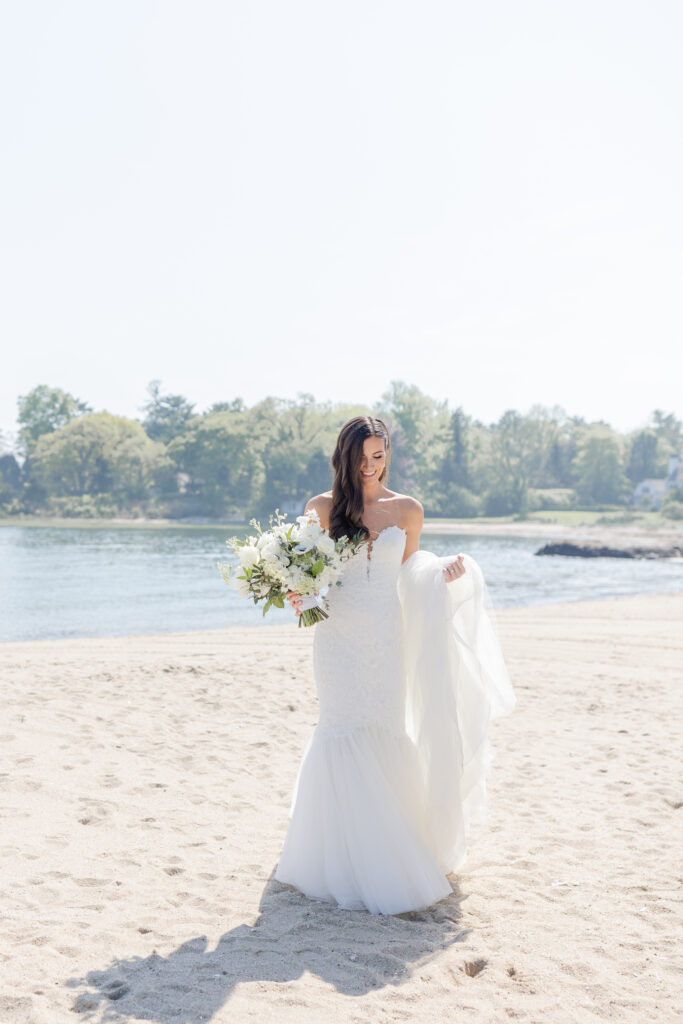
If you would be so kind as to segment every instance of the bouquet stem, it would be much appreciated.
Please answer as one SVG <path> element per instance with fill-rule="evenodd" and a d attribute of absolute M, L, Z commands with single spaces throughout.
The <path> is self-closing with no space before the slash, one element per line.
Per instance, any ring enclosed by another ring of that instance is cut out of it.
<path fill-rule="evenodd" d="M 303 610 L 299 616 L 298 627 L 306 627 L 315 625 L 316 623 L 328 618 L 330 615 L 317 605 L 316 606 Z"/>

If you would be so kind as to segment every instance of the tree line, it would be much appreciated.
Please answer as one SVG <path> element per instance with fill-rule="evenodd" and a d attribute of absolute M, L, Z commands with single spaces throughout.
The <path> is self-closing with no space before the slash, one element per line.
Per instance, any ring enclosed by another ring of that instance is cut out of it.
<path fill-rule="evenodd" d="M 215 404 L 201 413 L 185 396 L 163 393 L 160 380 L 150 382 L 141 418 L 135 420 L 92 409 L 87 403 L 62 390 L 41 385 L 18 399 L 17 436 L 12 449 L 0 439 L 0 513 L 54 516 L 133 516 L 238 520 L 266 516 L 277 507 L 292 514 L 300 512 L 307 498 L 332 486 L 330 459 L 339 429 L 352 415 L 381 415 L 390 429 L 392 448 L 389 487 L 415 496 L 423 503 L 426 515 L 456 517 L 515 515 L 523 517 L 535 509 L 631 504 L 634 485 L 645 478 L 666 476 L 669 456 L 683 450 L 683 422 L 657 409 L 643 428 L 621 435 L 607 423 L 568 415 L 562 407 L 535 405 L 525 414 L 509 409 L 494 423 L 486 424 L 404 382 L 394 380 L 373 408 L 341 403 L 319 403 L 307 392 L 292 400 L 268 397 L 248 408 L 240 398 Z M 661 511 L 673 518 L 682 518 L 683 492 L 671 490 Z"/>

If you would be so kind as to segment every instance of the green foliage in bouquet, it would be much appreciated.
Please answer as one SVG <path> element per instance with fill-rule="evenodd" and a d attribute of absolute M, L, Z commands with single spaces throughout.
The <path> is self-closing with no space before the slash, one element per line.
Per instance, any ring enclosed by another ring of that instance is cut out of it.
<path fill-rule="evenodd" d="M 256 518 L 249 521 L 257 533 L 243 539 L 233 536 L 225 542 L 238 558 L 239 567 L 219 562 L 218 567 L 224 581 L 229 585 L 234 581 L 239 594 L 246 597 L 251 597 L 255 605 L 264 602 L 263 615 L 272 607 L 284 608 L 287 591 L 294 591 L 304 597 L 318 594 L 322 588 L 342 584 L 343 563 L 357 551 L 364 538 L 360 531 L 350 540 L 345 536 L 334 541 L 322 527 L 317 512 L 313 511 L 300 516 L 290 524 L 277 508 L 269 517 L 270 529 L 265 532 Z M 299 616 L 299 626 L 310 626 L 328 617 L 328 613 L 318 601 L 314 607 L 304 609 Z"/>

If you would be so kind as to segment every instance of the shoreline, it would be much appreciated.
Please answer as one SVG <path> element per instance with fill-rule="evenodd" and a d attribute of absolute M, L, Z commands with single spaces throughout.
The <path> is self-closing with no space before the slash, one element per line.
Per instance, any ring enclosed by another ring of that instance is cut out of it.
<path fill-rule="evenodd" d="M 33 649 L 38 646 L 54 644 L 62 646 L 70 644 L 79 645 L 131 642 L 136 643 L 144 641 L 150 643 L 204 639 L 224 639 L 230 643 L 246 643 L 256 642 L 256 638 L 269 633 L 279 634 L 284 641 L 292 631 L 303 640 L 309 635 L 312 639 L 314 627 L 301 628 L 295 623 L 270 623 L 264 620 L 253 625 L 237 625 L 214 628 L 204 628 L 177 631 L 142 633 L 125 633 L 43 638 L 30 640 L 0 640 L 0 657 L 11 648 L 24 648 Z M 611 602 L 631 602 L 639 600 L 678 600 L 683 598 L 683 572 L 679 590 L 650 592 L 560 601 L 548 601 L 536 604 L 526 604 L 499 606 L 494 605 L 493 610 L 495 618 L 511 613 L 536 612 L 540 614 L 570 609 L 574 614 L 579 606 L 602 605 Z"/>
<path fill-rule="evenodd" d="M 589 540 L 599 543 L 613 543 L 616 539 L 623 542 L 642 543 L 646 541 L 653 546 L 664 547 L 678 543 L 683 543 L 683 524 L 657 527 L 623 524 L 616 524 L 612 526 L 605 524 L 594 524 L 570 525 L 558 523 L 521 522 L 517 523 L 490 523 L 478 525 L 474 522 L 469 523 L 437 524 L 426 520 L 423 529 L 423 534 L 454 534 L 528 538 L 574 540 Z"/>
<path fill-rule="evenodd" d="M 583 523 L 573 524 L 534 520 L 515 521 L 511 519 L 498 521 L 470 519 L 462 520 L 425 518 L 422 535 L 450 535 L 500 537 L 512 537 L 585 541 L 607 544 L 616 542 L 638 544 L 648 543 L 654 546 L 663 547 L 683 543 L 683 522 L 671 521 L 651 525 L 646 523 Z M 68 519 L 31 517 L 19 518 L 0 518 L 0 527 L 50 528 L 55 529 L 125 529 L 146 530 L 173 529 L 194 531 L 215 530 L 235 531 L 248 529 L 249 524 L 241 522 L 223 523 L 218 522 L 196 523 L 164 519 Z"/>

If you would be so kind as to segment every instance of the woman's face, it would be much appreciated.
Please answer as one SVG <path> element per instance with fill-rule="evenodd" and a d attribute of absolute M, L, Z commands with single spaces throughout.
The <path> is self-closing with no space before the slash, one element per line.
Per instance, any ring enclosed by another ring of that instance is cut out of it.
<path fill-rule="evenodd" d="M 363 485 L 376 483 L 383 471 L 386 464 L 386 454 L 384 438 L 371 436 L 364 440 L 363 449 L 363 454 L 361 462 L 361 481 Z"/>

